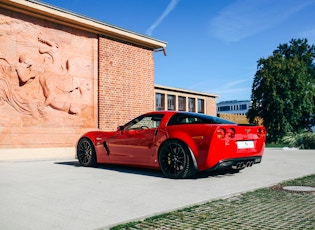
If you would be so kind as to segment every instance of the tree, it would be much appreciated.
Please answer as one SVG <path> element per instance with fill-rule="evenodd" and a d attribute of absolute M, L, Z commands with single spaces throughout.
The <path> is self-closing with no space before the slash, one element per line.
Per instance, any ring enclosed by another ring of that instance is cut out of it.
<path fill-rule="evenodd" d="M 270 57 L 266 58 L 262 58 L 258 60 L 257 68 L 252 87 L 252 96 L 251 94 L 252 105 L 247 116 L 252 123 L 256 123 L 257 118 L 262 118 L 268 133 L 268 142 L 276 141 L 283 137 L 288 132 L 299 132 L 305 129 L 309 129 L 313 124 L 315 109 L 315 67 L 314 63 L 315 53 L 315 45 L 310 46 L 306 39 L 293 39 L 287 44 L 280 44 Z"/>

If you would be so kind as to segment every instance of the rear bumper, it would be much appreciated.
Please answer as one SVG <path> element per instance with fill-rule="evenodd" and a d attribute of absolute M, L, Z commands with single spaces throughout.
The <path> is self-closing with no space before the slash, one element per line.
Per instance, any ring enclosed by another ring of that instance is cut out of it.
<path fill-rule="evenodd" d="M 261 162 L 262 158 L 261 156 L 256 156 L 254 157 L 240 158 L 226 159 L 222 160 L 213 167 L 207 170 L 208 171 L 219 170 L 223 170 L 232 169 L 239 170 L 243 169 L 247 167 L 251 167 L 252 165 L 257 164 Z"/>

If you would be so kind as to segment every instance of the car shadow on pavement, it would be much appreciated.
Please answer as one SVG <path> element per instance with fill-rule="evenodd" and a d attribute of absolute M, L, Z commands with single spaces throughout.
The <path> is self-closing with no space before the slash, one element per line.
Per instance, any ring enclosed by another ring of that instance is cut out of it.
<path fill-rule="evenodd" d="M 235 174 L 241 173 L 237 171 L 227 170 L 218 170 L 216 171 L 207 171 L 199 172 L 195 175 L 196 179 L 201 178 L 218 177 L 224 177 L 231 176 L 235 176 Z"/>
<path fill-rule="evenodd" d="M 115 165 L 105 164 L 98 164 L 98 165 L 94 167 L 89 167 L 92 169 L 98 169 L 114 171 L 122 173 L 126 173 L 140 175 L 149 176 L 153 177 L 166 178 L 161 171 L 153 169 L 149 169 L 145 168 L 128 166 Z M 224 170 L 221 170 L 217 171 L 205 171 L 196 173 L 193 177 L 188 179 L 202 179 L 212 177 L 220 177 L 233 176 L 238 173 L 234 171 Z M 67 161 L 65 162 L 55 162 L 55 164 L 62 165 L 64 165 L 76 167 L 81 167 L 83 168 L 78 161 Z"/>
<path fill-rule="evenodd" d="M 68 161 L 64 162 L 54 162 L 54 164 L 65 165 L 77 167 L 81 167 L 80 163 L 77 161 Z"/>
<path fill-rule="evenodd" d="M 97 166 L 91 167 L 89 168 L 94 169 L 98 169 L 114 171 L 122 173 L 127 173 L 141 175 L 148 176 L 159 177 L 161 178 L 165 176 L 160 171 L 152 169 L 148 169 L 144 168 L 127 166 L 114 165 L 106 164 L 97 164 Z M 75 167 L 82 167 L 78 161 L 68 161 L 66 162 L 55 162 L 55 164 L 72 166 Z M 88 168 L 89 167 L 85 167 L 83 168 Z"/>

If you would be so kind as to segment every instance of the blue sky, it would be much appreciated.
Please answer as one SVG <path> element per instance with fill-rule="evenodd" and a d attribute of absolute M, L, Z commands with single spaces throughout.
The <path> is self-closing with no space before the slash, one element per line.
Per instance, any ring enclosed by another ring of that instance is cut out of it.
<path fill-rule="evenodd" d="M 163 41 L 167 42 L 167 57 L 161 52 L 155 53 L 155 80 L 156 84 L 219 95 L 217 102 L 228 100 L 249 100 L 251 95 L 251 89 L 259 58 L 267 58 L 280 44 L 287 43 L 293 38 L 307 38 L 310 45 L 315 43 L 315 0 L 88 0 L 46 0 L 42 2 L 119 27 Z"/>

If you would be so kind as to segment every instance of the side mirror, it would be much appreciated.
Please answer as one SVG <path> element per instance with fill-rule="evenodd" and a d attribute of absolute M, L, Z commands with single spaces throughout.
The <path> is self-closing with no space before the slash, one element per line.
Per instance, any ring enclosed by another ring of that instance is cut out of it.
<path fill-rule="evenodd" d="M 117 129 L 119 131 L 123 131 L 124 130 L 124 126 L 118 126 Z"/>

